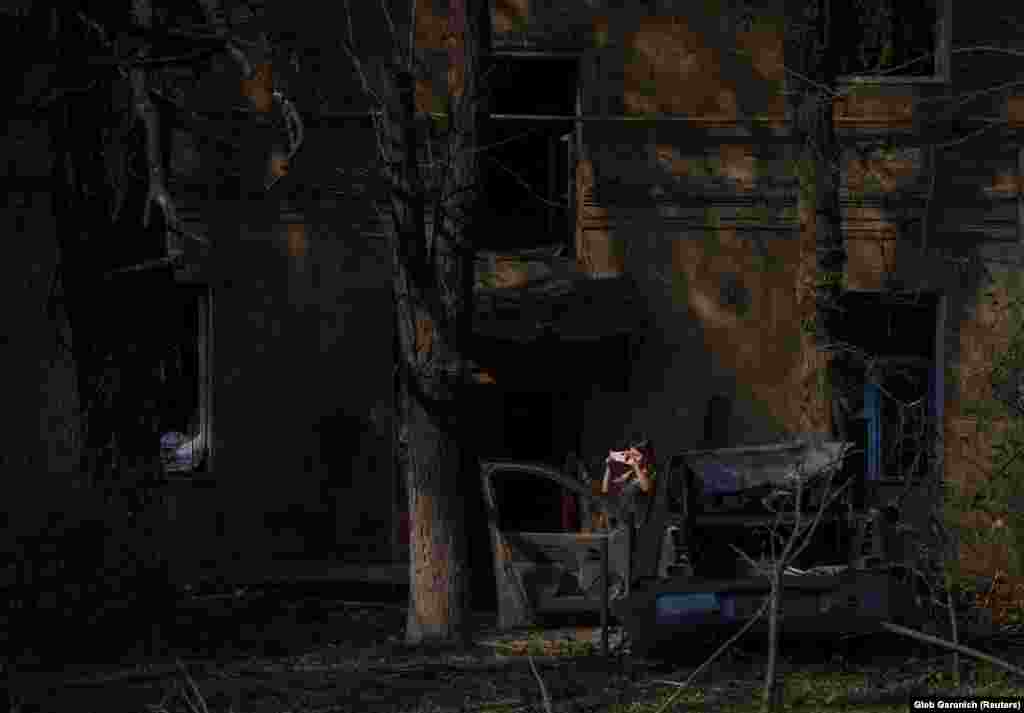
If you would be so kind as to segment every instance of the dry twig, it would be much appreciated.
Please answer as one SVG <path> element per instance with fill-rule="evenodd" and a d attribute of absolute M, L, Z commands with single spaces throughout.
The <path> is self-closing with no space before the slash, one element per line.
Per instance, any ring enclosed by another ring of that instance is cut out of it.
<path fill-rule="evenodd" d="M 543 680 L 540 676 L 533 659 L 532 655 L 528 654 L 529 663 L 533 674 L 539 685 L 541 692 L 545 710 L 548 713 L 553 713 L 552 705 L 549 693 Z"/>
<path fill-rule="evenodd" d="M 753 626 L 764 614 L 767 610 L 771 600 L 771 595 L 765 597 L 759 610 L 739 630 L 723 643 L 696 669 L 690 675 L 686 680 L 681 683 L 665 681 L 657 681 L 662 684 L 675 686 L 679 689 L 671 696 L 665 700 L 655 713 L 663 713 L 695 679 Z"/>
<path fill-rule="evenodd" d="M 955 652 L 960 653 L 984 661 L 1018 676 L 1024 678 L 1024 669 L 1003 660 L 967 646 L 949 641 L 888 622 L 881 622 L 882 627 L 895 633 L 923 642 L 943 647 Z"/>

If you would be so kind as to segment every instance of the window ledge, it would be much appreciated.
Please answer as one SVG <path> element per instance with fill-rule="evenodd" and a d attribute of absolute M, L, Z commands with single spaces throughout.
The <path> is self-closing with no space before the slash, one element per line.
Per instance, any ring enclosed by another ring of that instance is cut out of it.
<path fill-rule="evenodd" d="M 217 479 L 210 473 L 203 472 L 194 474 L 184 473 L 166 474 L 155 483 L 159 486 L 174 486 L 187 485 L 191 487 L 202 488 L 209 488 L 216 487 L 217 483 Z"/>

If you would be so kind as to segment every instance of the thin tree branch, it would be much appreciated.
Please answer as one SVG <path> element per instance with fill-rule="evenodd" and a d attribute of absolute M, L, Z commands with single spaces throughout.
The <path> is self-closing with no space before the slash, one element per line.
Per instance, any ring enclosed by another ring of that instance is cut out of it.
<path fill-rule="evenodd" d="M 767 610 L 771 600 L 770 595 L 765 597 L 758 611 L 734 634 L 722 644 L 699 666 L 691 673 L 685 681 L 680 684 L 668 684 L 677 686 L 678 690 L 664 701 L 654 713 L 663 713 L 671 707 L 686 688 L 709 666 L 761 619 Z"/>
<path fill-rule="evenodd" d="M 77 10 L 76 15 L 83 24 L 98 36 L 102 45 L 107 47 L 111 47 L 112 43 L 107 37 L 105 28 L 98 22 L 80 10 Z"/>
<path fill-rule="evenodd" d="M 871 77 L 882 76 L 895 73 L 904 68 L 922 61 L 934 58 L 935 54 L 933 51 L 919 56 L 902 64 L 889 68 L 883 70 L 879 70 L 867 73 L 854 75 L 857 77 Z"/>
<path fill-rule="evenodd" d="M 176 257 L 181 252 L 173 235 L 180 230 L 174 202 L 166 186 L 163 150 L 160 143 L 161 135 L 159 112 L 152 101 L 146 86 L 146 71 L 140 67 L 134 67 L 129 74 L 129 81 L 132 94 L 132 110 L 135 122 L 142 126 L 148 187 L 143 210 L 143 227 L 148 229 L 153 206 L 157 207 L 162 214 L 166 248 L 168 257 Z M 134 21 L 145 29 L 152 25 L 152 7 L 146 8 L 144 5 L 136 8 Z"/>
<path fill-rule="evenodd" d="M 917 105 L 923 105 L 939 103 L 947 101 L 955 101 L 955 107 L 959 107 L 978 97 L 1018 86 L 1024 84 L 1024 80 L 1016 80 L 979 90 L 954 96 L 946 96 L 926 97 L 917 101 Z"/>
<path fill-rule="evenodd" d="M 972 46 L 952 49 L 951 54 L 967 53 L 972 52 L 991 52 L 1012 55 L 1010 56 L 1024 57 L 1024 51 L 1015 49 L 988 45 L 981 45 L 979 46 Z"/>
<path fill-rule="evenodd" d="M 492 157 L 485 157 L 491 162 L 499 168 L 510 175 L 524 188 L 530 193 L 532 198 L 546 205 L 557 208 L 566 208 L 568 204 L 555 202 L 541 196 L 519 175 Z"/>
<path fill-rule="evenodd" d="M 119 274 L 125 274 L 153 270 L 164 267 L 172 267 L 178 264 L 179 258 L 173 256 L 159 258 L 117 269 L 104 273 L 103 278 L 108 280 Z"/>
<path fill-rule="evenodd" d="M 833 97 L 841 96 L 840 94 L 825 85 L 814 80 L 784 64 L 781 66 L 785 72 Z M 730 53 L 745 58 L 749 58 L 751 54 L 749 51 L 732 48 L 727 50 Z"/>
<path fill-rule="evenodd" d="M 544 707 L 546 713 L 553 713 L 551 699 L 546 686 L 543 680 L 540 676 L 534 661 L 532 654 L 528 654 L 528 660 L 533 674 L 540 688 Z"/>
<path fill-rule="evenodd" d="M 364 66 L 355 49 L 354 31 L 350 4 L 349 0 L 344 0 L 348 39 L 342 39 L 341 44 L 343 49 L 349 57 L 360 80 L 365 93 L 372 99 L 377 106 L 383 110 L 385 103 L 372 86 L 366 74 Z"/>
<path fill-rule="evenodd" d="M 926 254 L 929 240 L 929 237 L 931 205 L 934 197 L 937 173 L 936 152 L 936 147 L 933 145 L 929 147 L 929 160 L 931 171 L 931 176 L 929 184 L 929 190 L 926 199 L 921 222 L 921 253 L 922 257 Z"/>
<path fill-rule="evenodd" d="M 988 124 L 964 136 L 952 141 L 934 145 L 934 148 L 944 149 L 959 145 L 979 136 L 984 133 L 996 127 L 1003 125 L 1003 123 L 991 123 L 993 124 Z"/>
<path fill-rule="evenodd" d="M 526 137 L 544 131 L 544 129 L 530 129 L 511 137 L 494 142 L 490 144 L 482 145 L 466 149 L 467 152 L 485 152 L 497 147 Z"/>
<path fill-rule="evenodd" d="M 390 36 L 392 43 L 397 43 L 398 39 L 397 35 L 396 28 L 387 5 L 387 0 L 380 0 L 380 6 L 389 30 Z M 413 6 L 413 13 L 415 10 L 416 0 L 409 0 Z"/>
<path fill-rule="evenodd" d="M 71 96 L 89 93 L 98 87 L 98 80 L 93 80 L 83 87 L 62 88 L 52 90 L 46 97 L 31 105 L 30 111 L 35 112 L 40 112 L 49 110 L 56 104 L 65 99 Z"/>
<path fill-rule="evenodd" d="M 154 57 L 139 58 L 133 61 L 125 62 L 116 60 L 112 62 L 124 67 L 147 66 L 168 66 L 186 64 L 193 64 L 198 61 L 223 52 L 224 48 L 205 48 L 191 52 L 179 55 L 173 55 Z"/>
<path fill-rule="evenodd" d="M 415 60 L 415 33 L 417 18 L 417 10 L 418 0 L 410 0 L 410 21 L 408 41 L 408 60 L 407 71 L 413 72 Z M 382 4 L 387 0 L 381 0 Z"/>
<path fill-rule="evenodd" d="M 280 108 L 285 125 L 289 146 L 286 162 L 291 162 L 301 147 L 304 141 L 304 126 L 300 115 L 292 102 L 276 89 L 273 93 L 273 98 Z M 283 176 L 273 172 L 265 182 L 265 191 L 269 191 Z"/>
<path fill-rule="evenodd" d="M 189 674 L 180 659 L 175 661 L 181 672 L 186 684 L 181 690 L 182 695 L 191 713 L 209 713 L 205 700 L 195 682 Z"/>
<path fill-rule="evenodd" d="M 817 512 L 814 520 L 810 526 L 800 546 L 793 552 L 791 561 L 799 557 L 810 543 L 820 523 L 823 514 L 829 505 L 830 505 L 852 484 L 853 478 L 849 479 L 838 488 L 832 490 L 819 508 Z M 831 477 L 828 486 L 831 489 Z"/>
<path fill-rule="evenodd" d="M 843 94 L 832 89 L 827 86 L 809 78 L 802 74 L 784 65 L 783 64 L 783 69 L 788 73 L 817 88 L 830 97 L 837 98 L 843 96 Z"/>
<path fill-rule="evenodd" d="M 956 102 L 955 106 L 959 106 L 981 96 L 1011 88 L 1024 84 L 1024 80 L 1015 80 L 992 87 L 961 95 L 950 97 L 941 96 L 918 99 L 917 104 L 922 105 L 952 101 Z M 818 89 L 825 95 L 833 99 L 844 98 L 861 89 L 858 82 L 844 90 L 834 90 L 823 84 L 814 80 L 784 64 L 781 68 L 788 74 Z M 1024 57 L 1024 50 L 985 45 L 957 48 L 951 49 L 951 54 L 957 54 L 977 52 L 989 52 L 1005 54 L 1018 57 Z M 873 73 L 856 76 L 868 78 L 875 76 L 883 76 L 933 56 L 936 53 L 928 53 L 895 67 Z M 747 57 L 748 53 L 741 50 L 728 50 L 732 53 Z"/>
<path fill-rule="evenodd" d="M 254 75 L 253 68 L 241 46 L 243 42 L 238 38 L 230 36 L 227 19 L 227 14 L 224 10 L 220 0 L 197 0 L 205 15 L 207 23 L 214 28 L 214 33 L 210 39 L 223 44 L 223 48 L 239 67 L 245 79 L 251 79 Z"/>
<path fill-rule="evenodd" d="M 889 622 L 882 621 L 881 626 L 887 630 L 920 641 L 938 646 L 982 660 L 1017 676 L 1024 677 L 1024 669 L 1013 664 L 968 646 L 949 641 Z"/>

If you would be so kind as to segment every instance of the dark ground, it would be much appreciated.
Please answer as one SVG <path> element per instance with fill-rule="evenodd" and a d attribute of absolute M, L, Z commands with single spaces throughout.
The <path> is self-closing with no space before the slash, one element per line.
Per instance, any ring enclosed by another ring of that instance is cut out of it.
<path fill-rule="evenodd" d="M 172 613 L 152 618 L 165 621 L 154 636 L 145 635 L 155 627 L 137 621 L 111 622 L 107 626 L 135 626 L 139 638 L 117 654 L 90 656 L 89 642 L 78 641 L 67 650 L 80 652 L 71 662 L 56 664 L 51 652 L 44 661 L 26 652 L 12 674 L 10 686 L 23 710 L 117 713 L 121 711 L 145 712 L 165 699 L 165 711 L 192 711 L 179 690 L 188 686 L 184 670 L 201 691 L 209 711 L 408 711 L 473 708 L 494 700 L 536 701 L 539 692 L 524 657 L 497 655 L 493 613 L 476 614 L 477 644 L 467 650 L 427 651 L 403 645 L 405 609 L 401 591 L 386 585 L 316 583 L 203 593 L 179 602 Z M 579 696 L 608 679 L 609 665 L 597 656 L 572 659 L 572 675 L 557 671 L 548 682 L 553 696 Z M 125 633 L 98 629 L 94 653 L 102 650 L 103 637 L 125 639 Z M 537 657 L 541 669 L 564 668 L 559 661 Z"/>
<path fill-rule="evenodd" d="M 50 667 L 25 657 L 9 682 L 22 705 L 20 711 L 92 713 L 194 713 L 396 712 L 515 710 L 525 713 L 543 710 L 537 682 L 525 656 L 499 654 L 501 642 L 527 639 L 526 631 L 500 635 L 493 628 L 494 614 L 477 613 L 475 645 L 471 649 L 436 651 L 406 647 L 402 642 L 405 612 L 402 590 L 386 585 L 323 583 L 266 587 L 230 592 L 204 592 L 178 603 L 166 616 L 156 641 L 127 646 L 118 655 L 94 656 L 79 653 L 78 663 Z M 665 689 L 654 680 L 684 680 L 696 661 L 650 662 L 619 656 L 538 656 L 534 659 L 558 711 L 597 711 Z M 924 662 L 907 663 L 913 649 L 888 640 L 853 642 L 845 659 L 824 660 L 824 648 L 805 642 L 786 646 L 788 670 L 865 670 L 881 689 L 920 678 Z M 754 644 L 716 664 L 702 680 L 723 700 L 753 700 L 757 694 L 764 653 Z M 597 630 L 595 621 L 556 622 L 542 633 L 548 639 L 591 639 Z M 68 648 L 79 652 L 100 651 L 102 641 L 127 638 L 98 627 L 88 639 Z M 192 684 L 202 693 L 205 710 L 193 692 Z M 137 633 L 154 628 L 136 621 Z"/>

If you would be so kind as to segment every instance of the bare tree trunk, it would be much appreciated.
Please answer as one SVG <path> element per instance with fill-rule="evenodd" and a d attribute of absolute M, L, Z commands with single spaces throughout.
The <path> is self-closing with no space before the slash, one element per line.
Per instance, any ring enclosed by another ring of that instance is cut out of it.
<path fill-rule="evenodd" d="M 441 191 L 435 198 L 431 231 L 427 231 L 425 201 L 435 191 L 427 189 L 417 163 L 417 151 L 423 140 L 416 127 L 413 72 L 397 50 L 391 70 L 382 131 L 382 144 L 390 174 L 393 237 L 395 318 L 398 338 L 398 402 L 406 419 L 408 446 L 408 500 L 411 523 L 410 552 L 410 600 L 406 636 L 408 643 L 465 640 L 468 634 L 469 584 L 468 547 L 465 530 L 466 506 L 459 483 L 468 476 L 462 444 L 462 393 L 466 379 L 463 349 L 472 324 L 472 245 L 469 235 L 474 215 L 477 178 L 476 146 L 480 44 L 486 35 L 481 25 L 489 20 L 486 1 L 452 2 L 450 27 L 456 40 L 450 71 L 451 122 L 442 182 L 430 186 Z"/>
<path fill-rule="evenodd" d="M 414 101 L 414 81 L 411 73 L 396 68 L 389 91 L 389 103 L 382 122 L 385 150 L 389 151 L 393 236 L 395 327 L 398 338 L 398 411 L 406 420 L 405 434 L 408 449 L 407 486 L 410 521 L 410 602 L 407 625 L 407 640 L 414 644 L 425 639 L 450 639 L 457 635 L 463 624 L 464 540 L 461 509 L 455 486 L 460 468 L 456 412 L 458 364 L 453 337 L 441 308 L 440 281 L 429 263 L 422 184 L 417 163 L 418 142 Z"/>
<path fill-rule="evenodd" d="M 843 289 L 847 254 L 841 226 L 841 216 L 839 200 L 841 149 L 836 136 L 834 120 L 834 101 L 829 97 L 819 97 L 815 106 L 806 108 L 813 122 L 809 132 L 814 147 L 816 208 L 815 225 L 816 262 L 817 279 L 815 289 L 816 319 L 816 333 L 820 339 L 828 339 L 827 316 L 833 312 Z M 825 78 L 830 88 L 835 88 L 835 75 Z"/>
<path fill-rule="evenodd" d="M 779 646 L 781 600 L 782 596 L 780 571 L 778 566 L 773 564 L 771 578 L 771 592 L 769 596 L 768 619 L 769 628 L 768 635 L 768 657 L 766 665 L 764 686 L 762 690 L 761 710 L 765 713 L 775 710 L 781 701 L 781 687 L 778 677 L 778 650 Z"/>
<path fill-rule="evenodd" d="M 76 370 L 80 426 L 83 439 L 79 467 L 93 485 L 108 481 L 117 466 L 116 411 L 114 401 L 120 385 L 121 366 L 116 362 L 110 286 L 101 279 L 117 227 L 111 217 L 116 201 L 113 182 L 105 174 L 105 140 L 103 129 L 111 120 L 98 96 L 108 93 L 109 86 L 104 82 L 90 95 L 56 102 L 51 109 L 50 134 L 54 156 L 53 168 L 54 208 L 60 256 L 58 277 L 71 333 L 71 348 Z M 93 78 L 78 59 L 94 50 L 87 36 L 75 31 L 67 14 L 56 8 L 51 11 L 50 41 L 57 47 L 57 85 L 81 86 Z M 120 164 L 124 153 L 112 159 Z"/>
<path fill-rule="evenodd" d="M 409 446 L 412 459 L 409 470 L 409 503 L 412 527 L 410 542 L 410 599 L 406 635 L 408 643 L 460 640 L 467 635 L 468 583 L 469 573 L 464 521 L 464 507 L 456 486 L 461 460 L 457 436 L 446 418 L 413 398 L 408 406 L 409 430 Z"/>
<path fill-rule="evenodd" d="M 842 151 L 836 135 L 834 121 L 834 100 L 839 65 L 834 38 L 840 30 L 834 21 L 833 2 L 842 0 L 789 0 L 785 3 L 787 19 L 786 40 L 787 65 L 797 68 L 788 78 L 793 96 L 791 108 L 796 137 L 799 141 L 796 152 L 801 198 L 810 200 L 814 207 L 813 224 L 815 247 L 814 312 L 814 333 L 819 347 L 829 342 L 829 318 L 835 309 L 843 288 L 847 254 L 842 230 L 839 198 Z M 761 705 L 762 712 L 776 710 L 781 704 L 783 686 L 778 679 L 778 652 L 783 591 L 781 579 L 797 534 L 796 529 L 784 548 L 783 556 L 772 563 L 769 614 L 768 656 Z M 800 508 L 800 495 L 798 491 L 795 507 Z"/>
<path fill-rule="evenodd" d="M 827 320 L 843 290 L 847 253 L 841 226 L 841 214 L 839 198 L 842 152 L 835 130 L 834 109 L 839 66 L 835 38 L 842 29 L 835 25 L 833 3 L 840 0 L 817 0 L 809 3 L 789 0 L 787 7 L 790 26 L 787 30 L 787 63 L 798 70 L 787 79 L 795 92 L 792 107 L 796 135 L 800 142 L 797 151 L 797 163 L 813 172 L 801 189 L 812 199 L 815 212 L 813 224 L 815 233 L 815 333 L 820 344 L 827 341 Z"/>

